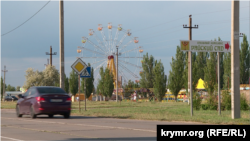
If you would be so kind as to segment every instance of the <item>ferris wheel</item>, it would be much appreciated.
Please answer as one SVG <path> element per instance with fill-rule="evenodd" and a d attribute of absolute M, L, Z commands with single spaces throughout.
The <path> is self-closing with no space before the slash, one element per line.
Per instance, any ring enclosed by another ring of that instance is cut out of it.
<path fill-rule="evenodd" d="M 102 26 L 102 24 L 98 24 L 97 30 L 89 29 L 88 36 L 82 37 L 82 46 L 77 46 L 77 52 L 84 62 L 89 63 L 94 70 L 94 79 L 95 79 L 94 83 L 97 84 L 100 78 L 99 71 L 102 66 L 104 68 L 108 67 L 114 77 L 114 85 L 116 78 L 116 61 L 118 55 L 118 89 L 122 84 L 122 80 L 128 83 L 128 80 L 137 81 L 139 80 L 140 73 L 142 69 L 141 65 L 142 61 L 142 56 L 143 50 L 142 46 L 139 46 L 138 43 L 139 42 L 138 37 L 133 37 L 129 29 L 127 30 L 123 29 L 121 24 L 114 26 L 110 23 L 106 26 Z"/>

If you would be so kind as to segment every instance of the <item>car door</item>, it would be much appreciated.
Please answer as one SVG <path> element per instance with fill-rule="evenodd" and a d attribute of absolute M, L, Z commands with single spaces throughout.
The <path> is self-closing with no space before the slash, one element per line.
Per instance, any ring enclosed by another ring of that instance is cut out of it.
<path fill-rule="evenodd" d="M 21 114 L 25 114 L 24 103 L 25 97 L 27 96 L 27 92 L 29 91 L 26 91 L 23 95 L 22 93 L 22 97 L 18 100 L 19 110 Z"/>
<path fill-rule="evenodd" d="M 35 101 L 36 96 L 35 96 L 37 92 L 36 89 L 37 88 L 31 88 L 29 95 L 27 96 L 26 103 L 25 101 L 27 108 L 29 114 L 30 112 L 30 106 L 33 105 L 36 100 Z"/>
<path fill-rule="evenodd" d="M 20 107 L 21 111 L 25 114 L 28 114 L 29 112 L 29 105 L 28 107 L 29 96 L 31 93 L 32 88 L 30 88 L 24 95 L 23 101 L 20 102 Z"/>

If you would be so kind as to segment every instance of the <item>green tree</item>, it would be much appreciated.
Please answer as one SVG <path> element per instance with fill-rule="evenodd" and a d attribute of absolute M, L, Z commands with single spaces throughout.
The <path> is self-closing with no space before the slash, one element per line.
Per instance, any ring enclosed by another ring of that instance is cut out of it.
<path fill-rule="evenodd" d="M 9 84 L 7 87 L 6 91 L 16 91 L 15 87 L 14 87 Z"/>
<path fill-rule="evenodd" d="M 243 84 L 247 84 L 249 77 L 249 66 L 250 68 L 249 63 L 249 45 L 247 40 L 247 36 L 245 34 L 243 37 L 243 42 L 241 43 L 240 56 L 240 83 Z"/>
<path fill-rule="evenodd" d="M 32 68 L 28 68 L 26 71 L 26 75 L 25 76 L 26 80 L 24 86 L 22 86 L 26 89 L 28 89 L 33 86 L 57 86 L 59 82 L 59 73 L 55 66 L 47 66 L 45 70 L 41 71 L 41 72 L 37 70 L 35 72 Z"/>
<path fill-rule="evenodd" d="M 207 59 L 207 63 L 204 69 L 205 74 L 204 79 L 204 84 L 205 88 L 208 90 L 208 94 L 209 92 L 210 94 L 214 92 L 216 81 L 216 69 L 215 71 L 216 65 L 216 53 L 214 52 L 210 52 L 210 57 L 211 58 Z"/>
<path fill-rule="evenodd" d="M 199 79 L 197 75 L 197 71 L 199 70 L 198 66 L 197 68 L 195 63 L 196 61 L 196 52 L 195 52 L 193 53 L 192 54 L 192 90 L 194 91 L 196 87 L 197 83 Z"/>
<path fill-rule="evenodd" d="M 69 93 L 69 79 L 70 78 L 66 77 L 66 73 L 65 75 L 65 92 L 68 93 Z"/>
<path fill-rule="evenodd" d="M 205 74 L 204 79 L 204 84 L 205 88 L 208 92 L 209 96 L 208 103 L 210 106 L 210 107 L 215 105 L 216 101 L 214 100 L 216 100 L 215 97 L 216 99 L 214 92 L 216 88 L 217 84 L 216 77 L 216 69 L 215 71 L 216 65 L 216 52 L 210 52 L 210 57 L 211 58 L 207 59 L 207 63 L 204 69 Z"/>
<path fill-rule="evenodd" d="M 224 71 L 223 76 L 223 87 L 224 89 L 228 89 L 228 86 L 230 90 L 231 86 L 231 53 L 229 52 L 230 53 L 225 53 L 223 59 L 224 57 L 223 62 Z"/>
<path fill-rule="evenodd" d="M 149 58 L 148 53 L 145 54 L 147 55 L 143 55 L 143 60 L 141 61 L 143 61 L 142 65 L 143 71 L 144 72 L 140 73 L 141 78 L 139 83 L 141 88 L 153 88 L 153 79 L 154 81 L 153 69 L 155 65 L 155 61 L 153 56 L 151 55 Z"/>
<path fill-rule="evenodd" d="M 20 86 L 17 86 L 16 89 L 16 91 L 20 91 Z"/>
<path fill-rule="evenodd" d="M 48 65 L 44 71 L 43 69 L 43 86 L 56 86 L 56 85 L 59 81 L 59 75 L 60 75 L 58 71 L 55 67 L 56 66 L 51 65 L 53 66 Z"/>
<path fill-rule="evenodd" d="M 170 64 L 171 66 L 171 70 L 169 72 L 169 83 L 168 87 L 172 93 L 175 97 L 175 98 L 177 102 L 177 96 L 180 90 L 182 89 L 183 85 L 183 77 L 182 75 L 184 71 L 184 56 L 182 51 L 181 51 L 179 46 L 177 46 L 176 57 L 176 59 L 172 58 L 172 62 Z"/>
<path fill-rule="evenodd" d="M 43 72 L 39 72 L 38 70 L 34 71 L 32 68 L 28 68 L 26 71 L 26 75 L 25 76 L 26 80 L 24 85 L 23 88 L 28 89 L 33 86 L 42 86 L 44 83 L 43 79 L 44 77 Z"/>
<path fill-rule="evenodd" d="M 205 59 L 205 54 L 202 52 L 198 52 L 196 59 L 196 61 L 194 63 L 197 70 L 195 75 L 194 73 L 195 78 L 196 76 L 195 80 L 197 81 L 201 78 L 203 81 L 204 79 L 204 71 L 205 63 L 204 59 L 205 61 L 204 57 Z"/>
<path fill-rule="evenodd" d="M 183 81 L 183 85 L 182 88 L 183 86 L 186 90 L 187 95 L 188 93 L 188 52 L 183 53 L 184 56 L 183 57 L 185 58 L 185 62 L 183 64 L 184 69 L 183 74 L 183 79 L 182 77 Z"/>
<path fill-rule="evenodd" d="M 223 82 L 224 68 L 224 64 L 223 66 L 224 58 L 224 52 L 220 52 L 220 75 L 219 73 L 220 77 L 220 88 L 223 88 Z"/>
<path fill-rule="evenodd" d="M 112 74 L 108 68 L 106 68 L 104 74 L 105 74 L 104 85 L 104 96 L 111 97 L 114 89 L 113 79 L 113 75 Z"/>
<path fill-rule="evenodd" d="M 155 64 L 156 64 L 156 65 L 153 71 L 154 73 L 154 82 L 153 80 L 154 88 L 154 93 L 157 97 L 158 101 L 161 101 L 162 99 L 165 95 L 166 91 L 166 87 L 167 77 L 164 72 L 164 67 L 160 60 L 157 64 L 157 60 Z"/>
<path fill-rule="evenodd" d="M 71 74 L 70 72 L 69 85 L 69 90 L 71 93 L 71 94 L 75 96 L 78 91 L 78 75 L 72 68 Z"/>
<path fill-rule="evenodd" d="M 103 67 L 100 67 L 99 74 L 100 72 L 100 79 L 98 81 L 97 90 L 97 94 L 105 95 L 104 94 L 105 89 L 103 88 L 105 88 L 104 85 L 105 81 L 104 83 L 105 76 L 104 72 Z"/>
<path fill-rule="evenodd" d="M 1 101 L 3 97 L 3 78 L 1 76 Z"/>
<path fill-rule="evenodd" d="M 134 84 L 134 88 L 140 88 L 139 82 L 135 82 Z"/>
<path fill-rule="evenodd" d="M 84 94 L 85 92 L 84 87 L 85 83 L 84 79 L 86 79 L 86 92 L 87 90 L 86 94 L 86 98 L 88 98 L 94 90 L 94 78 L 93 71 L 94 71 L 92 67 L 91 70 L 91 77 L 89 78 L 80 78 L 82 79 L 81 82 L 81 89 Z M 87 65 L 90 66 L 90 64 Z"/>

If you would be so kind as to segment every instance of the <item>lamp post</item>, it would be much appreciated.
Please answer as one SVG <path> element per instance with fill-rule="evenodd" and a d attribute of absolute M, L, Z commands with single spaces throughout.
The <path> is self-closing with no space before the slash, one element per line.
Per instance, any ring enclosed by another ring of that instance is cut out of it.
<path fill-rule="evenodd" d="M 116 54 L 116 102 L 118 102 L 118 50 L 119 46 L 116 46 L 117 51 Z"/>
<path fill-rule="evenodd" d="M 118 102 L 118 55 L 121 55 L 121 53 L 118 53 L 118 50 L 119 46 L 116 46 L 117 51 L 115 52 L 117 53 L 112 53 L 116 55 L 116 102 Z"/>

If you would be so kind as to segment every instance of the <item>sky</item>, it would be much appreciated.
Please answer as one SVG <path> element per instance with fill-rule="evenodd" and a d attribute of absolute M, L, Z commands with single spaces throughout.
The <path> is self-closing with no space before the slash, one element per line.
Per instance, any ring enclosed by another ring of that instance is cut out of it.
<path fill-rule="evenodd" d="M 104 42 L 104 35 L 108 40 L 112 36 L 112 41 L 116 41 L 116 45 L 121 41 L 118 52 L 122 53 L 119 59 L 119 73 L 124 75 L 123 79 L 139 80 L 141 78 L 135 78 L 135 75 L 139 77 L 141 63 L 140 62 L 141 58 L 133 58 L 136 57 L 141 57 L 147 53 L 152 56 L 157 60 L 161 60 L 164 66 L 165 74 L 168 75 L 170 70 L 171 57 L 175 57 L 177 47 L 180 43 L 180 40 L 188 40 L 188 29 L 183 28 L 183 24 L 188 25 L 189 19 L 189 15 L 192 15 L 192 26 L 199 25 L 199 29 L 192 29 L 192 40 L 213 40 L 219 37 L 224 41 L 231 41 L 231 1 L 133 1 L 64 1 L 64 33 L 65 71 L 67 78 L 72 70 L 71 66 L 75 61 L 77 57 L 87 57 L 82 59 L 84 62 L 94 64 L 90 66 L 97 70 L 94 73 L 97 80 L 100 65 L 106 66 L 106 62 L 107 58 L 90 58 L 93 57 L 103 57 L 103 55 L 111 54 L 116 50 L 110 51 L 104 47 L 102 51 L 88 42 L 84 44 L 81 43 L 82 37 L 87 37 L 89 41 L 98 46 L 98 41 Z M 40 71 L 44 71 L 49 55 L 44 54 L 50 50 L 50 46 L 52 46 L 52 52 L 57 52 L 57 55 L 53 55 L 52 63 L 59 71 L 59 2 L 54 0 L 49 2 L 42 10 L 40 10 L 48 1 L 1 1 L 1 71 L 6 65 L 6 83 L 15 86 L 23 86 L 25 82 L 25 71 L 29 68 Z M 249 15 L 249 1 L 240 1 L 240 32 L 246 34 L 248 41 L 250 32 Z M 84 50 L 82 54 L 77 53 L 77 46 L 79 46 L 92 51 Z M 130 37 L 126 37 L 122 40 L 128 28 L 132 34 Z M 93 29 L 96 36 L 89 36 L 89 29 Z M 107 28 L 108 23 L 113 24 L 112 33 Z M 130 42 L 135 36 L 139 41 L 137 44 Z M 97 30 L 98 24 L 102 24 L 103 32 Z M 117 33 L 117 26 L 121 23 L 122 31 Z M 143 49 L 143 53 L 138 53 L 138 48 Z M 2 78 L 5 74 L 1 72 Z M 16 29 L 9 33 L 7 33 L 13 29 Z M 239 41 L 242 42 L 242 37 Z"/>

